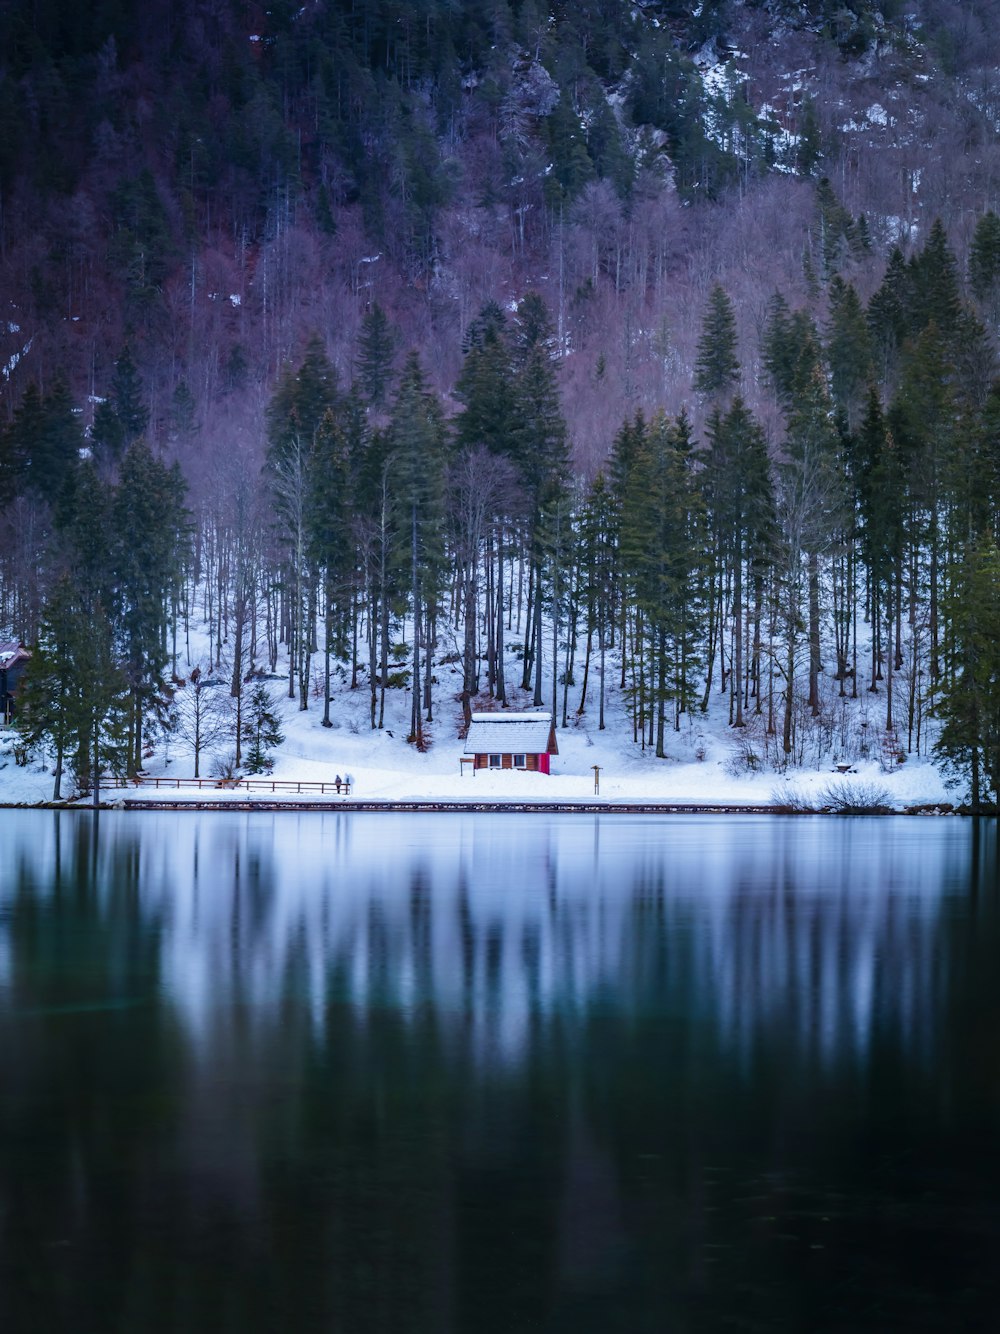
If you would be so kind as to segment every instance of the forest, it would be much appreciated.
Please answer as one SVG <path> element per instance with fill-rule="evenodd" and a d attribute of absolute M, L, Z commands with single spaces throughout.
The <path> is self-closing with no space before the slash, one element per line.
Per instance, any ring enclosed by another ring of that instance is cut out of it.
<path fill-rule="evenodd" d="M 783 773 L 833 753 L 894 763 L 931 753 L 955 775 L 971 808 L 994 806 L 1000 794 L 1000 367 L 999 41 L 986 3 L 615 3 L 315 3 L 304 6 L 116 1 L 70 15 L 58 0 L 12 0 L 0 21 L 0 634 L 33 647 L 17 718 L 26 749 L 45 747 L 79 789 L 139 768 L 182 712 L 196 766 L 217 725 L 202 684 L 225 677 L 234 766 L 260 768 L 280 734 L 261 680 L 282 671 L 287 695 L 331 724 L 333 678 L 364 694 L 371 729 L 385 728 L 387 696 L 407 691 L 410 744 L 424 750 L 435 712 L 526 702 L 551 707 L 560 728 L 586 715 L 603 730 L 609 690 L 625 701 L 632 745 L 664 758 L 686 715 L 711 712 L 729 725 L 736 764 Z M 457 666 L 458 694 L 439 689 L 443 662 Z"/>

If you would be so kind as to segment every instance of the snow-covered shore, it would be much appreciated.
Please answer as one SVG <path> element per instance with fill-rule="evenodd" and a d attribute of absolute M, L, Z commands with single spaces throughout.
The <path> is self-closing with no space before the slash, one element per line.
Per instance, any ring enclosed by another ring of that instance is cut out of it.
<path fill-rule="evenodd" d="M 143 802 L 188 803 L 315 803 L 328 808 L 359 800 L 368 803 L 528 803 L 750 807 L 786 806 L 790 798 L 812 806 L 822 805 L 831 788 L 884 793 L 885 804 L 896 810 L 961 801 L 931 761 L 912 756 L 888 771 L 876 760 L 855 760 L 850 774 L 839 775 L 832 754 L 811 768 L 741 772 L 733 757 L 737 737 L 728 724 L 699 713 L 667 740 L 668 759 L 660 759 L 634 743 L 620 700 L 613 700 L 604 732 L 598 729 L 596 709 L 578 717 L 570 714 L 570 726 L 557 732 L 559 754 L 553 757 L 551 775 L 514 771 L 472 771 L 458 763 L 464 747 L 458 735 L 462 712 L 453 698 L 439 700 L 435 722 L 428 726 L 429 749 L 422 754 L 404 740 L 409 694 L 391 691 L 386 728 L 372 732 L 368 725 L 368 692 L 341 688 L 335 693 L 331 711 L 333 727 L 323 728 L 321 700 L 311 700 L 307 711 L 282 696 L 282 683 L 272 682 L 286 740 L 274 753 L 273 778 L 287 782 L 331 782 L 337 775 L 351 778 L 351 798 L 209 788 L 107 789 L 103 799 L 112 802 L 141 797 Z M 0 732 L 0 804 L 34 805 L 52 798 L 52 775 L 42 757 L 35 756 L 25 768 L 14 764 L 11 733 Z M 174 740 L 167 749 L 161 742 L 147 762 L 148 775 L 174 778 L 191 776 L 194 763 Z M 600 768 L 600 794 L 595 798 L 593 768 Z M 211 773 L 211 757 L 202 756 L 202 774 Z"/>

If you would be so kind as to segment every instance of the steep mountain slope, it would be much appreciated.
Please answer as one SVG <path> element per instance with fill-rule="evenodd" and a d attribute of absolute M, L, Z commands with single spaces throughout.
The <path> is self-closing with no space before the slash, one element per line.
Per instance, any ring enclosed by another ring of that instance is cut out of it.
<path fill-rule="evenodd" d="M 399 348 L 420 344 L 440 390 L 453 385 L 466 327 L 486 299 L 508 303 L 538 286 L 558 321 L 572 434 L 581 466 L 593 467 L 626 411 L 689 400 L 693 345 L 710 278 L 718 277 L 736 299 L 752 397 L 762 309 L 776 287 L 795 304 L 807 299 L 816 238 L 815 181 L 826 175 L 849 214 L 865 217 L 872 249 L 847 264 L 865 295 L 873 289 L 892 244 L 918 244 L 934 216 L 942 216 L 961 260 L 974 215 L 997 201 L 997 38 L 986 3 L 651 3 L 632 5 L 606 0 L 542 9 L 532 4 L 312 3 L 300 6 L 130 0 L 72 11 L 58 1 L 13 0 L 0 16 L 0 368 L 8 414 L 32 379 L 44 384 L 65 368 L 79 403 L 108 393 L 114 361 L 127 341 L 143 377 L 154 435 L 180 452 L 249 435 L 276 373 L 318 329 L 344 379 L 352 374 L 359 320 L 376 300 L 395 324 Z"/>

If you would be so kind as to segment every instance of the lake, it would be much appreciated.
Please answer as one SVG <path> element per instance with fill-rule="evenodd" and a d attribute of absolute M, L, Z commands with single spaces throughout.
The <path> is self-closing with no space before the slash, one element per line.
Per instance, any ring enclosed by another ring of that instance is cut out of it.
<path fill-rule="evenodd" d="M 996 1329 L 1000 1282 L 1000 904 L 996 823 L 961 819 L 167 813 L 1 812 L 0 817 L 0 1327 L 5 1334 L 308 1331 L 518 1334 L 522 1331 L 862 1331 Z"/>

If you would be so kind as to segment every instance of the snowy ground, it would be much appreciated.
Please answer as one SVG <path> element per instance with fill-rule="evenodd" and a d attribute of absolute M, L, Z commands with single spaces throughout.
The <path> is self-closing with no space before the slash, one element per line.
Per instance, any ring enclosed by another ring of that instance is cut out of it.
<path fill-rule="evenodd" d="M 832 785 L 877 789 L 894 808 L 961 801 L 962 794 L 948 787 L 932 762 L 912 756 L 888 771 L 876 760 L 856 760 L 851 774 L 841 778 L 835 771 L 835 751 L 814 758 L 814 765 L 778 773 L 772 767 L 756 773 L 738 772 L 734 760 L 737 733 L 728 726 L 728 702 L 719 695 L 707 714 L 695 713 L 679 733 L 667 732 L 668 759 L 659 759 L 631 742 L 632 731 L 622 699 L 611 689 L 604 732 L 598 729 L 596 695 L 581 718 L 574 714 L 580 688 L 573 690 L 569 727 L 557 731 L 559 754 L 553 758 L 551 775 L 509 771 L 462 771 L 457 668 L 437 666 L 435 721 L 427 727 L 430 747 L 423 755 L 406 742 L 410 707 L 408 691 L 395 689 L 387 695 L 386 728 L 373 733 L 369 728 L 367 688 L 351 691 L 343 681 L 336 684 L 331 709 L 333 727 L 322 727 L 322 698 L 311 697 L 306 712 L 288 699 L 286 683 L 276 680 L 269 683 L 281 713 L 285 739 L 274 755 L 274 779 L 329 782 L 337 775 L 352 777 L 352 799 L 394 802 L 431 801 L 594 802 L 594 765 L 600 766 L 600 800 L 615 803 L 713 804 L 758 806 L 779 803 L 790 792 L 814 805 L 822 805 L 824 792 Z M 15 765 L 12 749 L 14 734 L 0 730 L 0 804 L 30 804 L 51 799 L 52 776 L 41 756 L 25 767 Z M 175 737 L 167 749 L 160 740 L 145 769 L 151 775 L 188 778 L 193 772 L 192 760 Z M 142 800 L 248 800 L 246 791 L 142 788 Z M 292 794 L 254 794 L 258 801 L 303 800 Z M 530 698 L 514 691 L 510 707 L 530 708 Z M 211 757 L 202 756 L 202 775 L 211 775 Z M 344 797 L 315 798 L 327 806 L 344 802 Z M 108 801 L 127 795 L 108 788 Z M 490 707 L 489 700 L 479 700 L 475 707 Z"/>

